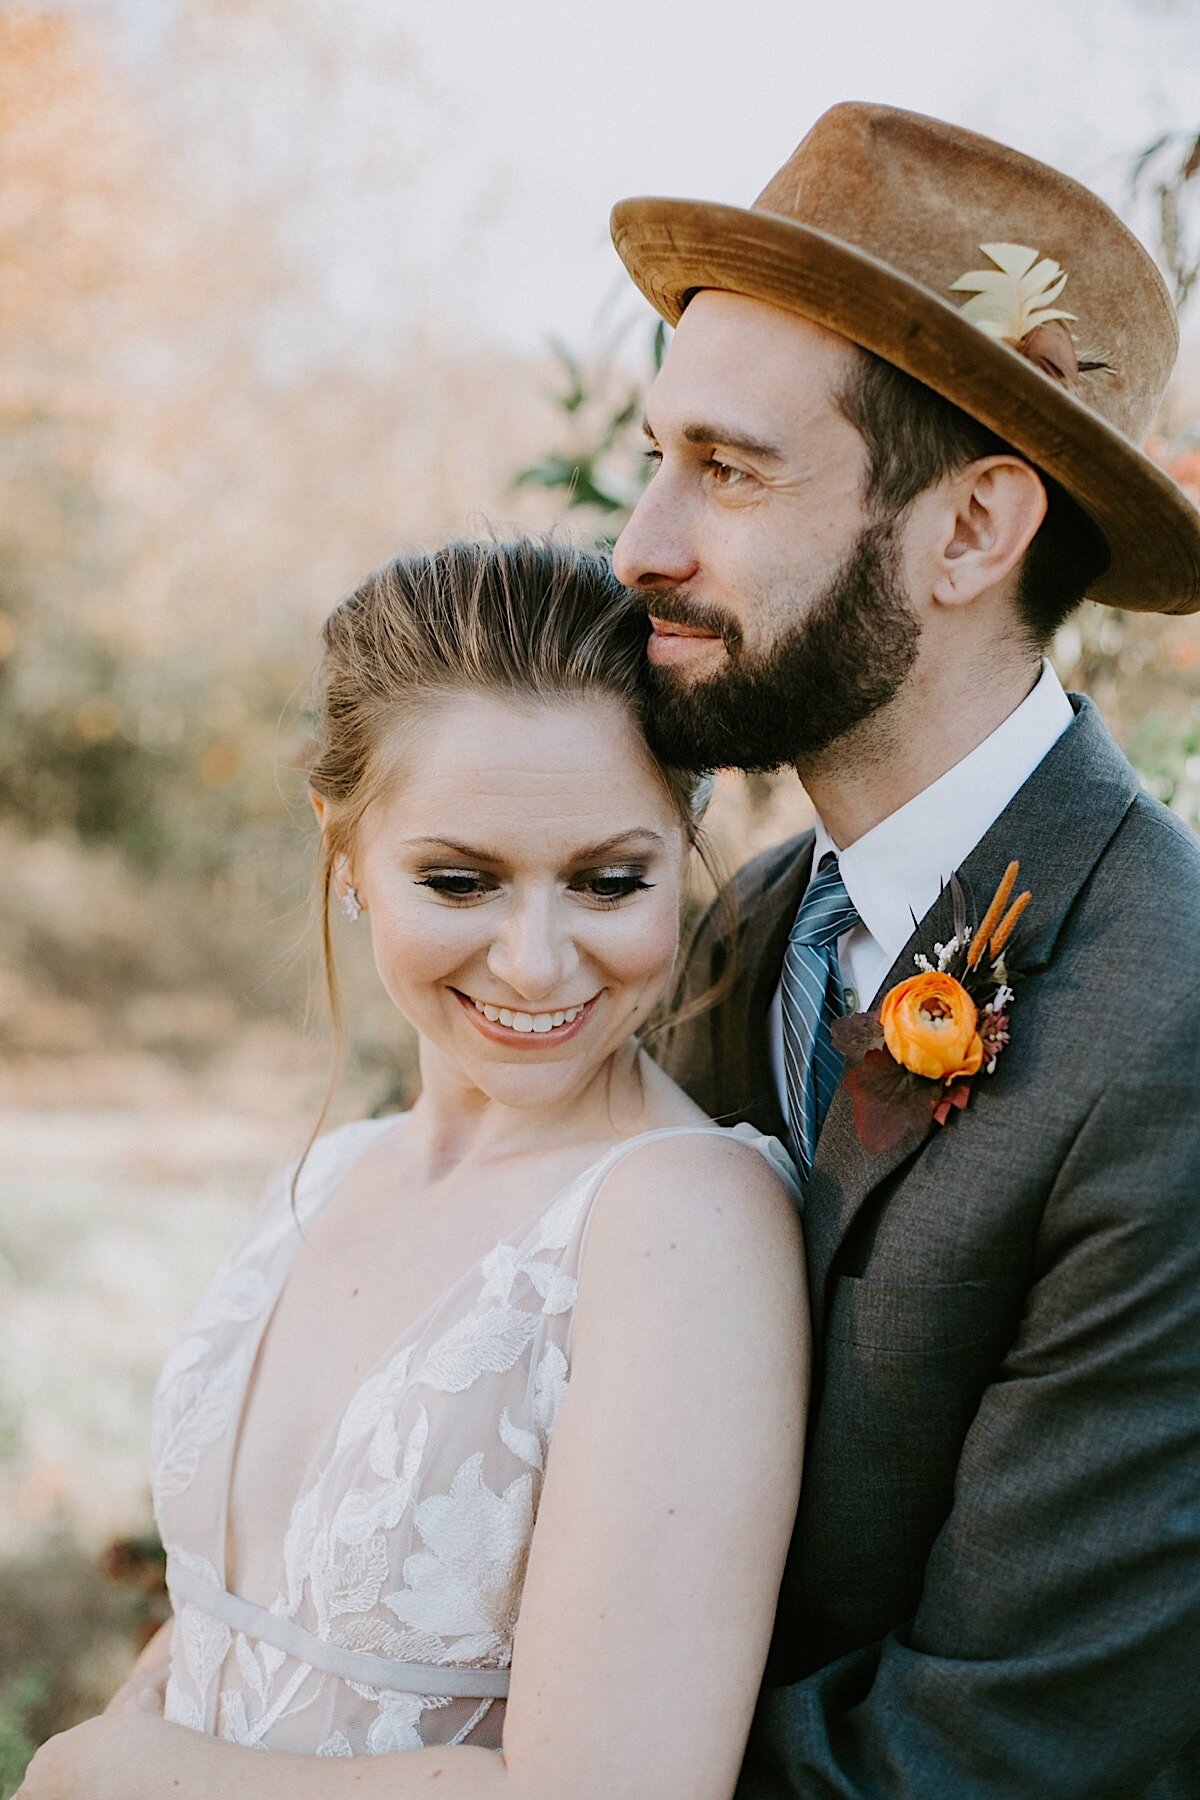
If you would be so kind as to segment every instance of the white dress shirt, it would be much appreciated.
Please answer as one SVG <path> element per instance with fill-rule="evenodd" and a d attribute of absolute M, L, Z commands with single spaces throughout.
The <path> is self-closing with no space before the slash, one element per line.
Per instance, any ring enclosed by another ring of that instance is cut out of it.
<path fill-rule="evenodd" d="M 837 942 L 849 1011 L 867 1009 L 920 919 L 934 905 L 943 886 L 974 849 L 1074 718 L 1073 710 L 1052 667 L 1044 661 L 1042 675 L 1027 698 L 981 744 L 929 786 L 840 853 L 818 815 L 812 870 L 814 876 L 826 851 L 837 853 L 840 873 L 861 922 Z M 776 989 L 770 1012 L 772 1066 L 785 1120 L 787 1116 L 781 987 Z"/>

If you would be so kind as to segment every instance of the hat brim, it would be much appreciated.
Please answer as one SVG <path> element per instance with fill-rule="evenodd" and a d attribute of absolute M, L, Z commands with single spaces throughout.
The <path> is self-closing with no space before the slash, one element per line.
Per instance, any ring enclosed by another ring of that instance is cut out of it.
<path fill-rule="evenodd" d="M 1110 566 L 1089 591 L 1094 599 L 1132 610 L 1184 614 L 1200 609 L 1200 511 L 1162 469 L 1080 399 L 1015 350 L 981 332 L 950 303 L 864 251 L 783 215 L 708 202 L 651 197 L 623 200 L 612 211 L 613 242 L 633 280 L 654 308 L 674 326 L 691 291 L 706 288 L 733 292 L 790 309 L 872 351 L 935 390 L 1009 442 L 1070 493 L 1102 529 L 1110 550 Z"/>

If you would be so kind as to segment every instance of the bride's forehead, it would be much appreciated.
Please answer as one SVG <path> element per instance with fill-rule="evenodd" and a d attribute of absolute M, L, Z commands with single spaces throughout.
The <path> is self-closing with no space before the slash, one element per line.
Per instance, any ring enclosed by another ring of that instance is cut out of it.
<path fill-rule="evenodd" d="M 404 785 L 411 791 L 442 782 L 505 783 L 610 779 L 646 777 L 648 754 L 630 705 L 612 694 L 597 692 L 584 695 L 534 699 L 476 694 L 449 697 L 430 712 L 404 759 Z"/>
<path fill-rule="evenodd" d="M 644 824 L 659 830 L 672 805 L 629 707 L 615 696 L 602 695 L 528 702 L 473 695 L 455 698 L 440 706 L 399 752 L 396 780 L 384 802 L 389 828 L 411 835 L 433 835 L 476 841 L 497 830 L 553 837 L 557 843 L 594 843 Z"/>

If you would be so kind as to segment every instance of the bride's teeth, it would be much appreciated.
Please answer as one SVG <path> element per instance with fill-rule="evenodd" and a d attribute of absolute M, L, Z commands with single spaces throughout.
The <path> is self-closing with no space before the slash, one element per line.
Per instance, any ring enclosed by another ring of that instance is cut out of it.
<path fill-rule="evenodd" d="M 558 1011 L 533 1015 L 528 1013 L 495 1007 L 472 997 L 472 1003 L 476 1010 L 489 1021 L 526 1034 L 531 1033 L 544 1034 L 575 1021 L 585 1009 L 584 1005 Z"/>

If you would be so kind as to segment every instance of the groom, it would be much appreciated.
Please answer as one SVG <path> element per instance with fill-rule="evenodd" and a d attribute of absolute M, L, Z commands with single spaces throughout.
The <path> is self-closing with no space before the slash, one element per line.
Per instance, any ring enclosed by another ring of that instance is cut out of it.
<path fill-rule="evenodd" d="M 850 103 L 825 114 L 751 209 L 660 199 L 627 200 L 614 211 L 615 242 L 634 280 L 677 331 L 647 403 L 656 473 L 614 552 L 618 574 L 647 595 L 658 732 L 674 756 L 704 766 L 795 767 L 817 809 L 817 830 L 761 855 L 735 878 L 736 927 L 714 910 L 691 949 L 684 998 L 724 978 L 724 998 L 674 1031 L 665 1060 L 706 1111 L 786 1134 L 804 1174 L 815 1356 L 806 1475 L 767 1676 L 738 1793 L 745 1800 L 840 1796 L 1029 1800 L 1200 1795 L 1200 847 L 1176 818 L 1144 794 L 1090 701 L 1065 695 L 1041 651 L 1083 595 L 1126 608 L 1182 613 L 1200 608 L 1200 514 L 1139 450 L 1175 358 L 1171 302 L 1147 254 L 1099 199 L 1058 173 L 966 131 L 891 109 Z M 1010 861 L 1032 897 L 1009 941 L 991 1013 L 960 994 L 998 959 L 996 934 L 969 978 L 966 946 Z M 876 1025 L 834 1032 L 838 1013 L 876 1010 L 897 985 L 944 962 L 948 973 L 888 1001 L 886 1046 Z"/>

